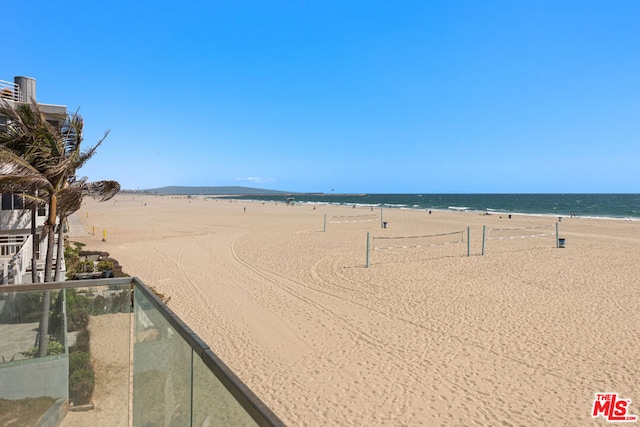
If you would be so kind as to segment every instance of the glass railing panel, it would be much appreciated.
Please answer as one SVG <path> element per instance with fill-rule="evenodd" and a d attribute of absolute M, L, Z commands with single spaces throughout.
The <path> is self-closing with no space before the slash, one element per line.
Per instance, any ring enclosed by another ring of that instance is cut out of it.
<path fill-rule="evenodd" d="M 66 289 L 66 317 L 69 359 L 69 411 L 62 426 L 67 427 L 86 425 L 106 426 L 111 425 L 129 425 L 130 361 L 131 325 L 131 284 L 94 286 Z"/>
<path fill-rule="evenodd" d="M 61 307 L 62 295 L 58 290 L 55 291 L 41 291 L 0 293 L 0 397 L 4 399 L 49 396 L 55 398 L 66 397 L 66 373 L 64 321 Z M 39 339 L 41 327 L 47 332 L 43 340 Z M 51 315 L 42 317 L 43 310 Z M 41 375 L 46 371 L 49 375 Z"/>
<path fill-rule="evenodd" d="M 171 325 L 137 286 L 134 292 L 134 330 L 133 365 L 133 426 L 167 425 L 191 426 L 191 402 L 192 350 L 190 346 Z"/>
<path fill-rule="evenodd" d="M 0 407 L 0 425 L 24 426 L 43 425 L 60 425 L 64 427 L 95 425 L 128 425 L 131 324 L 131 281 L 116 285 L 105 283 L 101 286 L 77 287 L 72 282 L 0 287 Z M 47 331 L 45 335 L 40 334 L 41 330 Z"/>
<path fill-rule="evenodd" d="M 219 425 L 229 426 L 257 426 L 256 422 L 252 418 L 230 393 L 226 388 L 198 356 L 194 355 L 193 372 L 193 426 L 200 426 L 206 425 L 215 426 Z"/>

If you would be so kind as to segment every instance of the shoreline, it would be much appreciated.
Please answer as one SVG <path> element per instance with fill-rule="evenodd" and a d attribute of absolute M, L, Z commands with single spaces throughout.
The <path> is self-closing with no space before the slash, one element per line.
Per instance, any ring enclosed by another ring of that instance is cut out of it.
<path fill-rule="evenodd" d="M 576 214 L 580 217 L 595 218 L 640 220 L 640 215 L 638 211 L 640 207 L 640 199 L 635 201 L 630 200 L 635 197 L 640 198 L 638 194 L 615 193 L 577 194 L 546 194 L 527 193 L 523 194 L 447 194 L 427 195 L 423 198 L 420 194 L 369 194 L 373 200 L 366 203 L 359 199 L 344 200 L 340 195 L 328 195 L 322 200 L 310 201 L 304 199 L 295 203 L 301 204 L 370 207 L 379 208 L 384 207 L 392 209 L 397 208 L 408 209 L 448 211 L 495 212 L 504 214 L 533 215 L 570 217 Z M 535 205 L 539 203 L 547 204 L 548 210 L 544 211 L 525 211 L 516 208 L 492 207 L 503 203 L 512 204 L 506 200 L 477 200 L 478 197 L 485 198 L 497 197 L 501 199 L 508 196 L 521 197 L 525 199 L 533 197 L 563 197 L 556 200 L 520 200 L 516 203 L 525 203 Z M 590 211 L 593 207 L 591 203 L 615 203 L 618 196 L 622 196 L 629 199 L 625 207 L 636 214 L 622 213 L 594 213 Z M 580 199 L 568 204 L 565 200 L 575 198 L 606 197 L 611 196 L 611 200 L 600 200 L 586 202 Z M 236 200 L 277 201 L 270 197 L 265 198 L 247 196 Z M 436 204 L 423 203 L 431 197 L 436 197 L 440 199 Z M 442 206 L 443 199 L 449 198 L 449 203 Z M 394 203 L 389 200 L 395 200 L 403 203 Z M 471 202 L 471 205 L 456 203 Z M 471 199 L 460 199 L 460 197 L 468 197 Z M 477 204 L 484 205 L 472 207 Z"/>

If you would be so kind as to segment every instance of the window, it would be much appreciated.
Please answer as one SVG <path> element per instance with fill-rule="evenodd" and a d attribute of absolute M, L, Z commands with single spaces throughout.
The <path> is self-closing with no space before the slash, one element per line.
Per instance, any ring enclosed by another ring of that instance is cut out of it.
<path fill-rule="evenodd" d="M 16 209 L 24 209 L 24 196 L 22 195 L 15 195 L 14 193 L 13 198 L 13 208 Z"/>
<path fill-rule="evenodd" d="M 2 210 L 11 210 L 12 208 L 12 201 L 13 197 L 12 193 L 2 193 Z"/>
<path fill-rule="evenodd" d="M 20 194 L 6 193 L 2 193 L 1 206 L 2 210 L 24 209 L 24 196 Z"/>

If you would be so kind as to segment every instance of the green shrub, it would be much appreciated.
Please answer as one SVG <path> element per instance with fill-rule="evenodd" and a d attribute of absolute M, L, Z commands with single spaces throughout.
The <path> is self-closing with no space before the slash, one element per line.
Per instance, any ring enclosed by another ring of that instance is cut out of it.
<path fill-rule="evenodd" d="M 62 343 L 52 340 L 51 339 L 48 343 L 47 351 L 47 355 L 55 355 L 64 353 L 65 349 Z M 20 352 L 23 356 L 28 357 L 35 357 L 38 353 L 38 347 L 34 347 L 29 350 L 24 352 Z"/>
<path fill-rule="evenodd" d="M 87 327 L 89 320 L 89 309 L 85 307 L 79 307 L 73 309 L 69 311 L 68 316 L 68 325 L 69 331 L 77 331 Z"/>
<path fill-rule="evenodd" d="M 17 304 L 16 320 L 21 323 L 31 323 L 40 321 L 42 314 L 42 305 L 43 291 L 35 291 L 33 292 L 21 292 L 17 294 Z M 51 291 L 51 299 L 54 300 L 57 296 L 57 291 Z"/>
<path fill-rule="evenodd" d="M 86 295 L 81 293 L 74 289 L 67 289 L 66 292 L 68 326 L 69 332 L 77 331 L 87 326 L 89 321 L 89 314 L 90 302 Z"/>
<path fill-rule="evenodd" d="M 65 330 L 65 326 L 63 308 L 65 291 L 61 289 L 57 294 L 55 302 L 52 306 L 49 325 L 49 333 L 54 340 L 61 342 L 65 342 L 66 337 Z"/>
<path fill-rule="evenodd" d="M 77 335 L 75 344 L 74 349 L 75 352 L 85 352 L 90 353 L 90 334 L 87 328 L 82 328 Z"/>
<path fill-rule="evenodd" d="M 102 260 L 97 263 L 97 271 L 113 270 L 114 268 L 114 264 L 112 261 Z"/>
<path fill-rule="evenodd" d="M 76 277 L 76 273 L 81 272 L 81 269 L 86 267 L 83 263 L 81 267 L 80 264 L 81 264 L 79 252 L 84 244 L 80 244 L 76 242 L 74 242 L 75 247 L 66 246 L 64 250 L 64 255 L 66 266 L 66 276 L 67 280 L 72 280 Z"/>
<path fill-rule="evenodd" d="M 71 271 L 76 272 L 79 261 L 79 255 L 77 250 L 73 248 L 67 246 L 64 250 L 64 256 L 65 262 L 67 269 L 67 271 Z"/>
<path fill-rule="evenodd" d="M 108 306 L 109 304 L 107 299 L 101 295 L 97 295 L 91 302 L 91 311 L 92 315 L 100 315 L 108 313 Z"/>
<path fill-rule="evenodd" d="M 131 312 L 132 308 L 132 294 L 128 291 L 122 291 L 112 297 L 112 301 L 114 305 L 113 312 L 118 312 L 122 313 Z"/>
<path fill-rule="evenodd" d="M 67 301 L 68 307 L 72 308 L 85 307 L 85 308 L 89 306 L 89 301 L 87 295 L 87 290 L 83 289 L 78 290 L 74 289 L 67 289 L 66 291 Z"/>
<path fill-rule="evenodd" d="M 90 273 L 95 271 L 95 266 L 93 262 L 94 261 L 84 260 L 85 261 L 80 261 L 77 266 L 77 272 L 82 273 Z"/>
<path fill-rule="evenodd" d="M 77 351 L 69 354 L 69 371 L 70 377 L 75 371 L 82 370 L 93 370 L 90 362 L 90 357 L 89 353 L 82 351 Z"/>
<path fill-rule="evenodd" d="M 69 399 L 76 405 L 90 404 L 95 385 L 95 377 L 93 371 L 89 369 L 78 369 L 69 377 Z"/>
<path fill-rule="evenodd" d="M 79 252 L 77 248 L 72 248 L 71 246 L 67 246 L 64 248 L 64 252 L 65 260 L 66 260 L 68 256 L 70 258 L 79 256 Z"/>
<path fill-rule="evenodd" d="M 50 340 L 48 344 L 48 349 L 47 354 L 50 355 L 62 354 L 66 351 L 62 343 L 58 342 L 59 341 Z"/>

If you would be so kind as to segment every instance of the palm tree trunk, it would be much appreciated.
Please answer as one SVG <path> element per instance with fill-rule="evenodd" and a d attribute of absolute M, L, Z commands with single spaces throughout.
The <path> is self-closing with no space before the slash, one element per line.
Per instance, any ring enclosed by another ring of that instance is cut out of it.
<path fill-rule="evenodd" d="M 42 311 L 41 318 L 39 326 L 38 347 L 38 357 L 42 357 L 46 356 L 48 348 L 49 338 L 49 332 L 48 334 L 49 324 L 51 291 L 48 290 L 43 292 Z"/>
<path fill-rule="evenodd" d="M 37 213 L 37 208 L 33 207 L 35 208 L 31 208 L 31 226 L 32 248 L 31 268 L 32 272 L 32 283 L 37 283 L 38 279 L 37 270 L 37 257 L 38 245 L 39 241 L 36 227 Z"/>
<path fill-rule="evenodd" d="M 58 226 L 58 231 L 57 252 L 55 269 L 54 280 L 56 282 L 60 281 L 60 276 L 62 260 L 64 256 L 63 248 L 64 238 L 64 224 L 66 217 L 60 216 L 60 222 Z"/>
<path fill-rule="evenodd" d="M 47 250 L 45 263 L 44 282 L 50 282 L 52 277 L 53 255 L 54 248 L 55 230 L 57 211 L 57 198 L 55 194 L 50 195 L 49 214 L 47 222 Z"/>
<path fill-rule="evenodd" d="M 54 245 L 57 204 L 57 199 L 55 194 L 51 194 L 49 208 L 49 215 L 47 223 L 47 250 L 44 275 L 44 282 L 51 282 L 52 265 Z M 39 331 L 38 356 L 41 357 L 46 356 L 48 347 L 49 338 L 48 331 L 49 327 L 50 295 L 50 291 L 43 291 L 42 310 Z"/>

